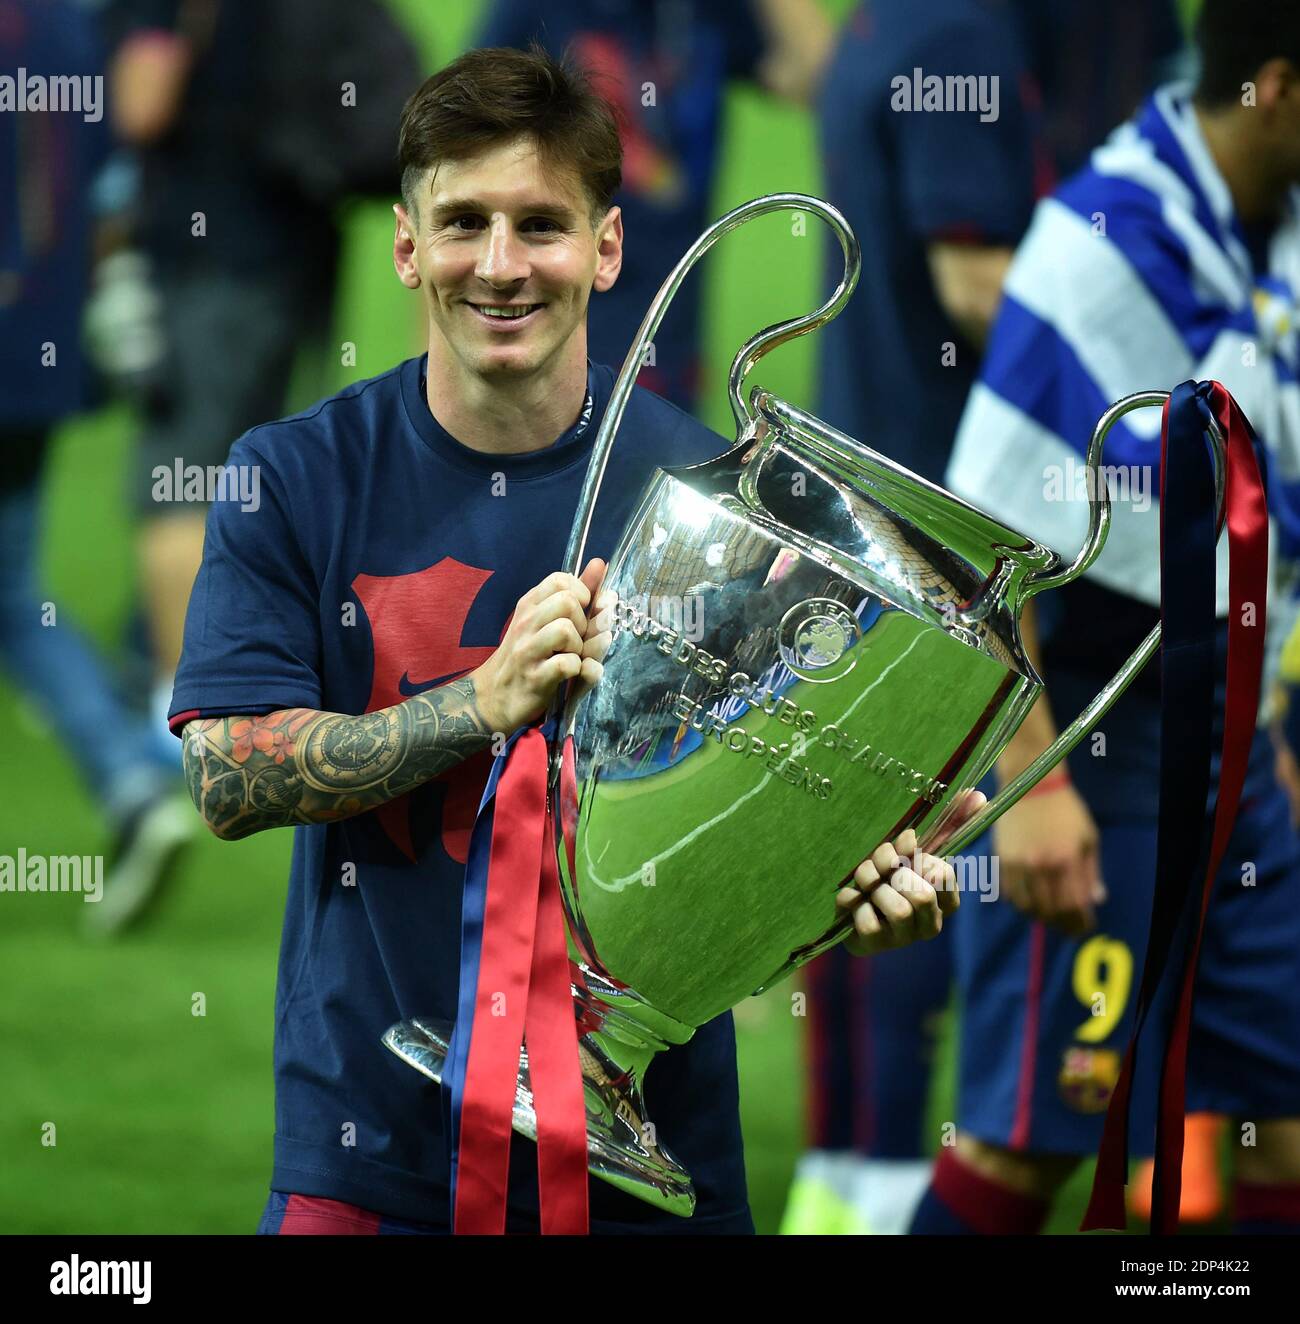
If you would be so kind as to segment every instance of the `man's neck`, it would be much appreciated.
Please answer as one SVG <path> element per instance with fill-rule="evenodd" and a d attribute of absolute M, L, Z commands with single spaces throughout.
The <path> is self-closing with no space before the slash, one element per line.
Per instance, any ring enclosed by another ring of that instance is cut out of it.
<path fill-rule="evenodd" d="M 587 386 L 585 338 L 579 337 L 557 357 L 562 360 L 552 369 L 522 377 L 484 378 L 469 371 L 436 334 L 430 339 L 425 400 L 436 421 L 455 439 L 472 450 L 500 454 L 523 454 L 547 448 L 577 421 L 585 402 Z"/>
<path fill-rule="evenodd" d="M 1285 199 L 1289 191 L 1288 181 L 1269 168 L 1269 155 L 1255 139 L 1250 118 L 1252 111 L 1234 107 L 1220 112 L 1197 106 L 1195 110 L 1197 120 L 1213 161 L 1227 184 L 1237 216 L 1246 226 L 1280 219 Z"/>

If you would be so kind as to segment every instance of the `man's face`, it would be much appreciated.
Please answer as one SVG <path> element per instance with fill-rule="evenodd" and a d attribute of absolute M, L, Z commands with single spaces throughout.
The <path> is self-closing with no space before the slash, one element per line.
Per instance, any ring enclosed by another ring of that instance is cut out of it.
<path fill-rule="evenodd" d="M 1283 186 L 1300 185 L 1300 70 L 1288 60 L 1278 58 L 1267 62 L 1260 70 L 1255 81 L 1258 107 L 1263 110 L 1267 127 L 1263 150 L 1270 164 L 1271 171 Z"/>
<path fill-rule="evenodd" d="M 1284 171 L 1292 186 L 1300 185 L 1300 71 L 1288 63 L 1288 75 L 1285 93 L 1281 98 L 1279 107 L 1280 137 L 1284 147 Z"/>
<path fill-rule="evenodd" d="M 424 288 L 432 337 L 440 336 L 450 352 L 468 371 L 485 378 L 532 375 L 554 364 L 576 336 L 585 349 L 585 318 L 590 291 L 610 288 L 621 266 L 622 228 L 617 207 L 593 225 L 588 198 L 575 170 L 545 171 L 533 140 L 519 139 L 467 160 L 443 162 L 422 181 L 414 218 L 398 205 L 394 260 L 399 276 L 410 288 Z"/>

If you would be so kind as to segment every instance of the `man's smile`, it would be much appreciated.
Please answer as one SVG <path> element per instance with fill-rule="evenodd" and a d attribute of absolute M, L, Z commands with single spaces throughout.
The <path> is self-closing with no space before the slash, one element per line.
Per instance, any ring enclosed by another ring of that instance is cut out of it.
<path fill-rule="evenodd" d="M 505 303 L 469 302 L 469 306 L 479 320 L 499 331 L 512 331 L 520 328 L 546 305 L 539 303 L 521 303 L 513 304 Z"/>

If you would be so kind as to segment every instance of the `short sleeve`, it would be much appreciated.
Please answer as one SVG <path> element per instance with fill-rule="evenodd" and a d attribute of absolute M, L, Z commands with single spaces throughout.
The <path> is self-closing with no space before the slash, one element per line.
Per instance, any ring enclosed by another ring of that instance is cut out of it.
<path fill-rule="evenodd" d="M 321 707 L 321 640 L 318 587 L 295 534 L 284 492 L 272 468 L 243 438 L 231 450 L 227 465 L 229 498 L 212 502 L 208 515 L 203 556 L 186 617 L 182 651 L 168 721 L 175 733 L 194 717 L 268 712 L 290 707 Z"/>
<path fill-rule="evenodd" d="M 888 117 L 897 155 L 904 210 L 916 231 L 930 241 L 946 239 L 989 244 L 1015 244 L 1028 224 L 1035 199 L 1035 157 L 1032 122 L 1026 103 L 1030 78 L 1016 37 L 1004 24 L 992 20 L 950 28 L 918 46 L 904 71 L 892 80 Z M 942 79 L 943 108 L 925 108 L 928 88 L 938 89 Z"/>

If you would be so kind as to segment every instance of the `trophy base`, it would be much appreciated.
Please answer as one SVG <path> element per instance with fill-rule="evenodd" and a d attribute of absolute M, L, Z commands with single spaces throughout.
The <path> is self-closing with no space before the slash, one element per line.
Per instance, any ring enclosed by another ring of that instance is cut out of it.
<path fill-rule="evenodd" d="M 640 1079 L 654 1051 L 649 1047 L 638 1053 L 621 1037 L 615 1039 L 602 1029 L 581 1035 L 579 1050 L 585 1097 L 589 1172 L 656 1208 L 687 1218 L 695 1211 L 695 1192 L 689 1173 L 666 1148 L 658 1143 L 654 1126 L 645 1115 Z M 441 1085 L 451 1038 L 451 1023 L 417 1018 L 395 1024 L 383 1035 L 383 1044 L 410 1066 Z M 535 1141 L 537 1132 L 526 1045 L 521 1051 L 512 1122 L 515 1132 Z"/>

